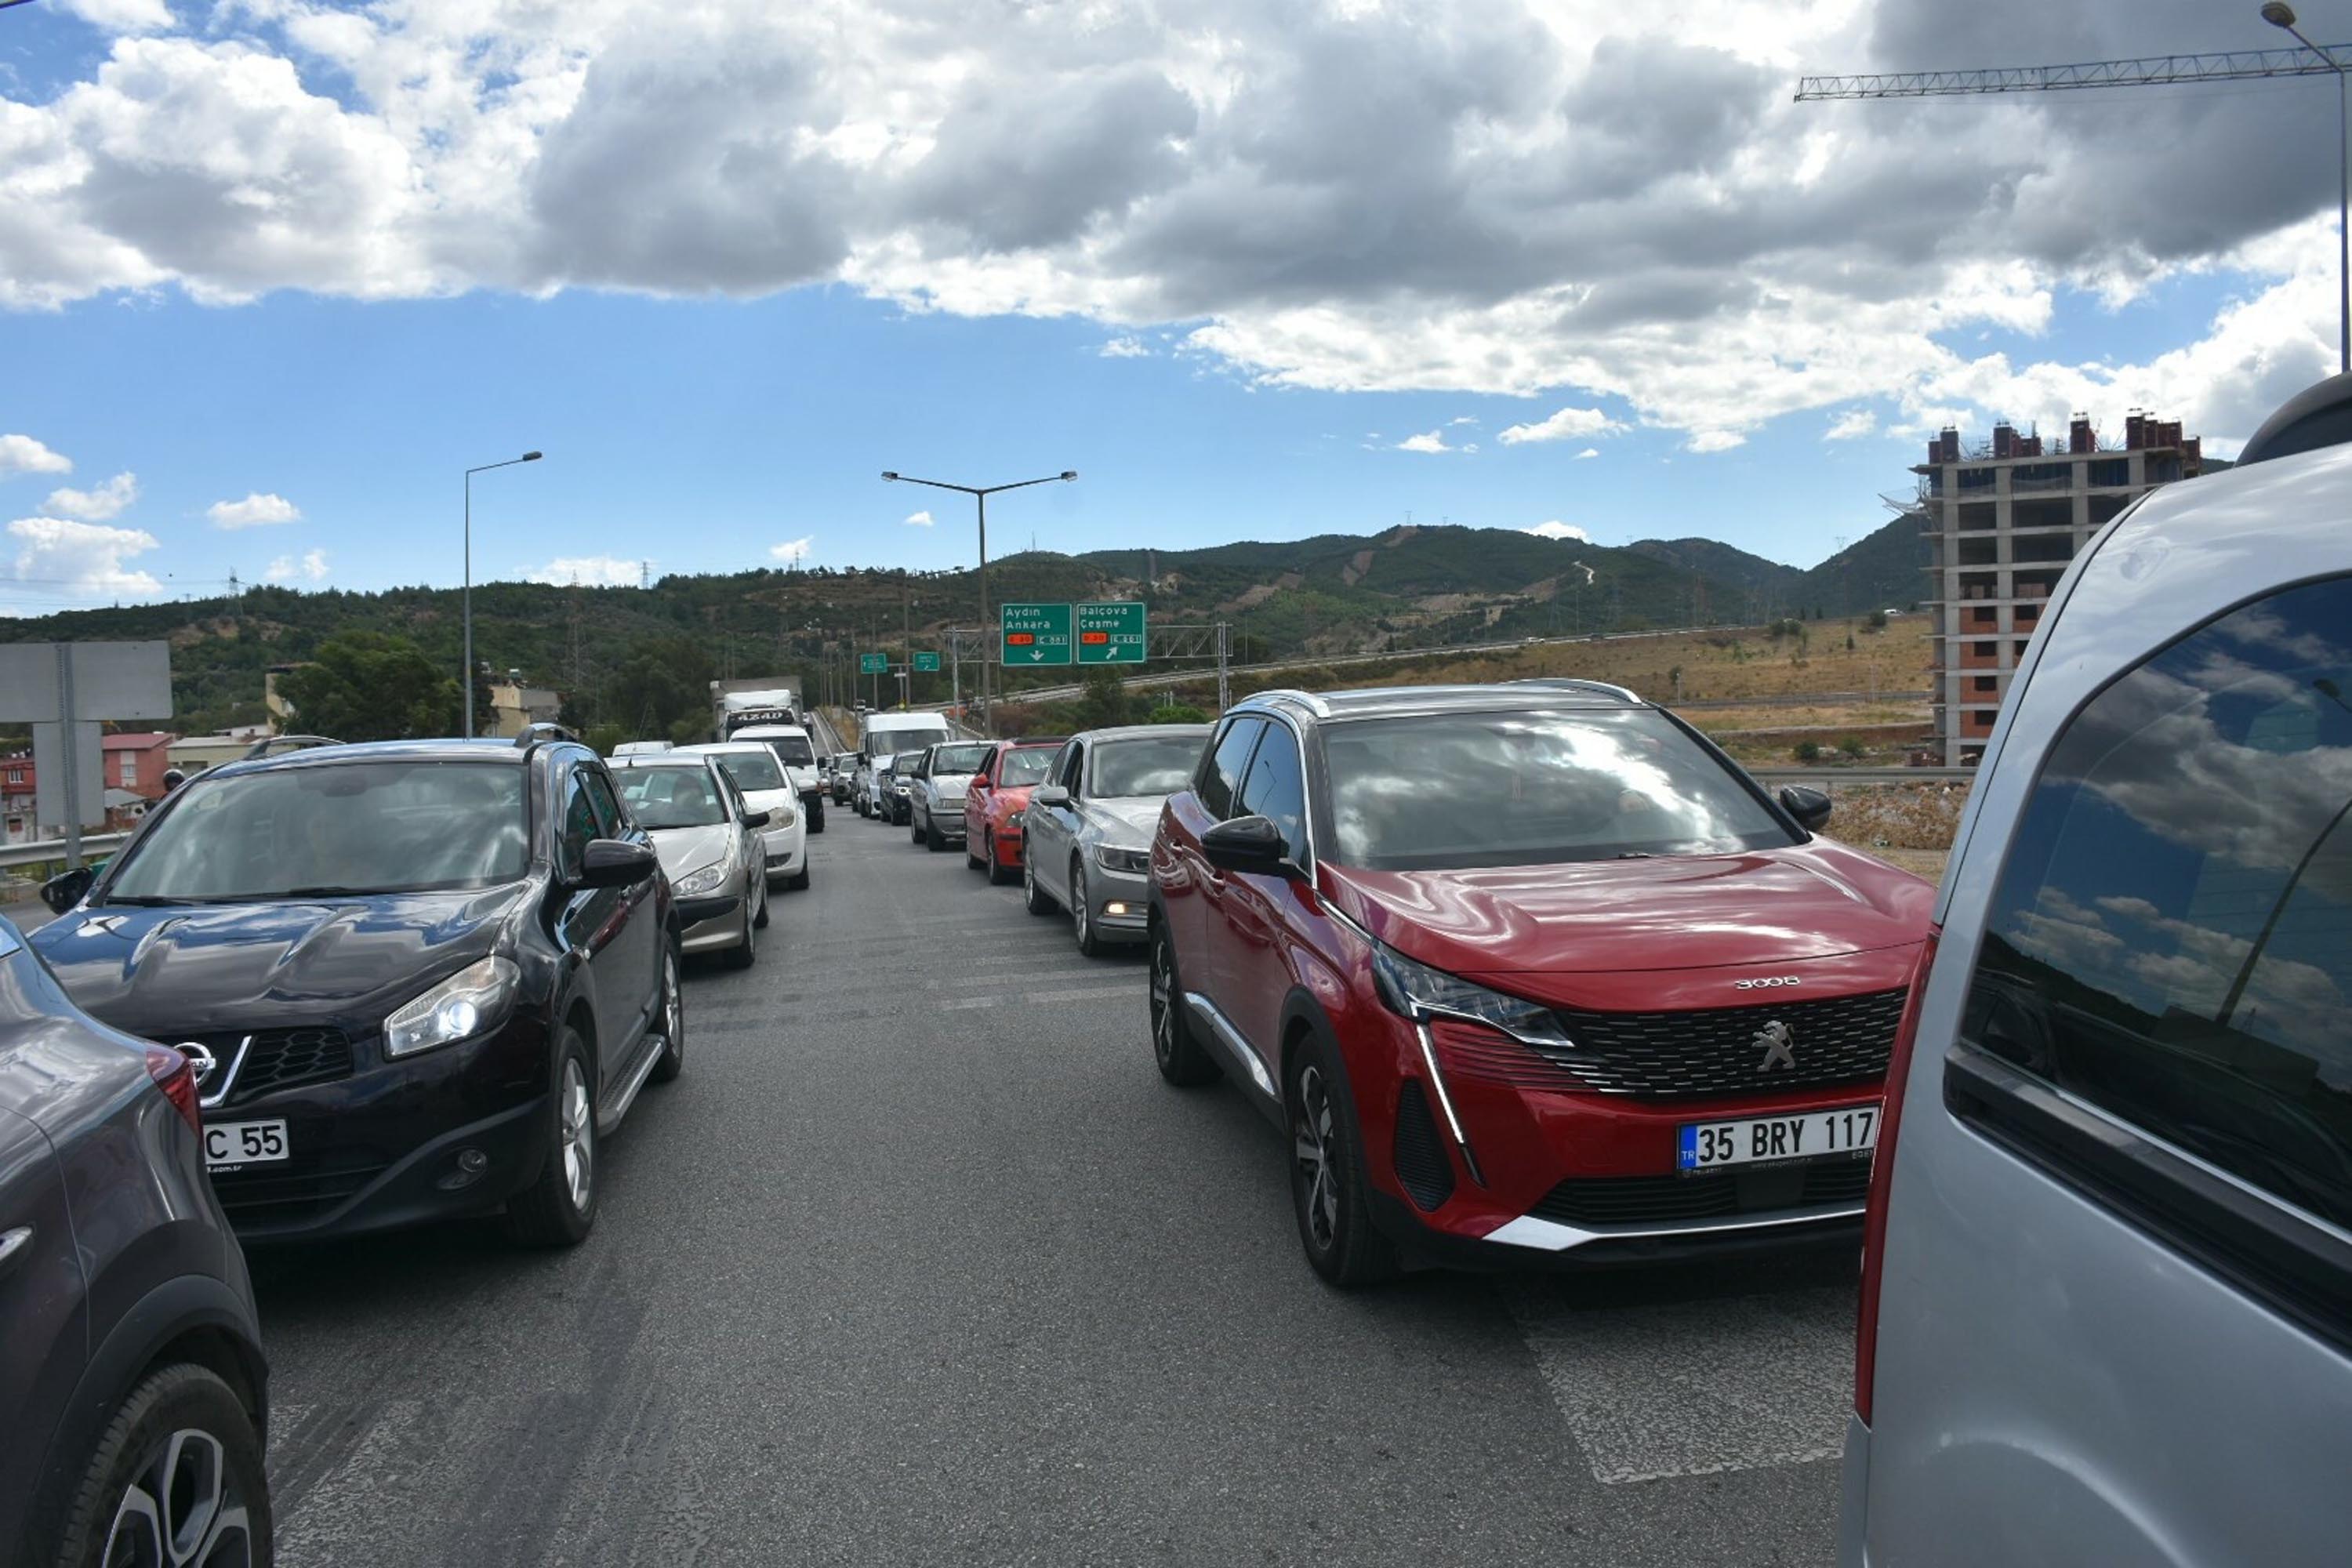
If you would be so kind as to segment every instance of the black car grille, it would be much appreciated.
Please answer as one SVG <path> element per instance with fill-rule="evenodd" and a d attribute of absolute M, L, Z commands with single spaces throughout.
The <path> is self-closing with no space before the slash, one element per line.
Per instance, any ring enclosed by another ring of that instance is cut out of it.
<path fill-rule="evenodd" d="M 242 1064 L 221 1109 L 239 1106 L 280 1089 L 348 1078 L 354 1068 L 350 1039 L 339 1030 L 321 1027 L 296 1027 L 253 1031 Z M 218 1071 L 226 1073 L 247 1037 L 240 1033 L 197 1035 L 190 1038 L 208 1047 L 219 1064 Z"/>
<path fill-rule="evenodd" d="M 1867 1194 L 1871 1166 L 1867 1155 L 1762 1170 L 1622 1177 L 1571 1178 L 1559 1184 L 1530 1212 L 1537 1217 L 1580 1226 L 1660 1224 L 1763 1214 L 1827 1205 L 1861 1203 Z"/>
<path fill-rule="evenodd" d="M 1392 1145 L 1394 1165 L 1401 1183 L 1418 1208 L 1427 1213 L 1440 1207 L 1453 1194 L 1455 1178 L 1424 1093 L 1418 1080 L 1406 1079 L 1400 1093 Z"/>
<path fill-rule="evenodd" d="M 1814 1001 L 1781 1001 L 1738 1007 L 1641 1013 L 1558 1012 L 1557 1018 L 1574 1047 L 1546 1049 L 1538 1054 L 1591 1090 L 1646 1098 L 1689 1098 L 1883 1081 L 1906 998 L 1903 989 Z M 1787 1026 L 1789 1067 L 1764 1068 L 1771 1048 L 1764 1031 L 1775 1022 Z"/>
<path fill-rule="evenodd" d="M 211 1179 L 216 1194 L 234 1228 L 247 1231 L 282 1227 L 303 1224 L 327 1215 L 372 1184 L 391 1163 L 381 1151 L 346 1146 L 310 1156 L 298 1151 L 286 1162 L 215 1173 Z"/>

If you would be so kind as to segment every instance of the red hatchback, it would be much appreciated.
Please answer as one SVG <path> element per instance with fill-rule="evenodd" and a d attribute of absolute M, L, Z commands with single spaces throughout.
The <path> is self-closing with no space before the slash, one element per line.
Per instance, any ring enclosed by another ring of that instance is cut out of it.
<path fill-rule="evenodd" d="M 1150 992 L 1154 1048 L 1163 1078 L 1182 1086 L 1225 1076 L 1290 1135 L 1294 1205 L 1307 1258 L 1327 1279 L 1356 1284 L 1413 1264 L 1598 1263 L 1858 1236 L 1885 1069 L 1935 890 L 1923 880 L 1815 835 L 1831 805 L 1820 792 L 1790 788 L 1772 796 L 1683 721 L 1617 687 L 1548 680 L 1488 687 L 1259 695 L 1227 712 L 1188 788 L 1167 802 L 1152 853 Z"/>
<path fill-rule="evenodd" d="M 1003 883 L 1019 879 L 1023 855 L 1022 820 L 1033 789 L 1044 781 L 1048 766 L 1066 737 L 1025 737 L 999 743 L 970 782 L 965 798 L 965 847 L 968 867 L 987 869 L 992 882 Z"/>

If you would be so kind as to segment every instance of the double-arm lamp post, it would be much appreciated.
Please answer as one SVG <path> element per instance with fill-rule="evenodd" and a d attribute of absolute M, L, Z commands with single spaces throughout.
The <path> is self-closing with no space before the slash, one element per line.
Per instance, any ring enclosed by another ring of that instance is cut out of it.
<path fill-rule="evenodd" d="M 1046 483 L 1075 481 L 1078 476 L 1076 470 L 1066 470 L 1056 475 L 991 487 L 977 487 L 915 478 L 887 470 L 881 476 L 885 481 L 910 483 L 968 494 L 975 499 L 978 510 L 980 630 L 983 641 L 980 681 L 980 706 L 983 716 L 989 711 L 989 665 L 985 651 L 989 605 L 987 567 L 985 501 L 990 495 Z"/>
<path fill-rule="evenodd" d="M 474 669 L 470 593 L 470 481 L 474 473 L 540 460 L 543 454 L 534 449 L 516 458 L 467 468 L 465 472 L 463 627 L 463 663 L 461 667 L 460 697 L 463 714 L 462 736 L 470 740 L 474 735 L 474 710 L 471 703 Z"/>

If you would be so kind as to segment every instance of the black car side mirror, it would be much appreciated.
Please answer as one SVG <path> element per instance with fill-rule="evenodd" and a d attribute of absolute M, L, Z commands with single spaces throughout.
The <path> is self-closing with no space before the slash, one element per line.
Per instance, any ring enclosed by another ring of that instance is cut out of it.
<path fill-rule="evenodd" d="M 585 888 L 616 888 L 633 886 L 651 878 L 658 867 L 658 857 L 650 846 L 622 840 L 591 839 L 583 851 L 580 873 L 575 879 L 576 885 Z"/>
<path fill-rule="evenodd" d="M 42 900 L 54 913 L 62 914 L 78 903 L 94 883 L 96 873 L 91 868 L 85 866 L 70 868 L 49 879 L 42 884 L 38 893 Z"/>
<path fill-rule="evenodd" d="M 762 827 L 769 824 L 772 816 L 772 810 L 746 811 L 740 814 L 740 820 L 743 826 L 752 827 Z"/>
<path fill-rule="evenodd" d="M 1779 793 L 1780 804 L 1808 832 L 1818 832 L 1830 819 L 1833 805 L 1832 798 L 1824 792 L 1808 786 L 1784 786 Z"/>
<path fill-rule="evenodd" d="M 1222 870 L 1249 874 L 1298 876 L 1302 869 L 1288 858 L 1288 844 L 1279 826 L 1263 816 L 1248 816 L 1223 822 L 1202 833 L 1201 843 L 1202 853 L 1211 865 Z"/>

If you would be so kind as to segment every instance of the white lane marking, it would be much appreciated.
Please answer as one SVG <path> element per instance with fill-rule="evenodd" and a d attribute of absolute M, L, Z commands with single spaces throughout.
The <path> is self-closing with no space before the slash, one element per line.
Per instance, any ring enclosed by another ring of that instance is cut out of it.
<path fill-rule="evenodd" d="M 992 1008 L 997 1005 L 1002 998 L 992 995 L 980 996 L 943 1000 L 938 1005 L 941 1011 L 957 1011 Z"/>
<path fill-rule="evenodd" d="M 1851 1288 L 1808 1288 L 1762 1295 L 1606 1307 L 1578 1306 L 1567 1285 L 1538 1279 L 1512 1279 L 1500 1287 L 1552 1397 L 1600 1483 L 1615 1484 L 1813 1462 L 1841 1455 L 1850 1398 L 1854 1299 Z"/>
<path fill-rule="evenodd" d="M 992 1008 L 1002 1004 L 1024 1005 L 1073 1002 L 1144 994 L 1139 984 L 1130 984 L 1112 986 L 1097 986 L 1005 995 L 984 995 L 944 1000 L 937 1005 L 943 1012 Z"/>

